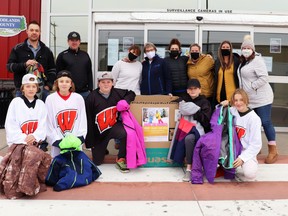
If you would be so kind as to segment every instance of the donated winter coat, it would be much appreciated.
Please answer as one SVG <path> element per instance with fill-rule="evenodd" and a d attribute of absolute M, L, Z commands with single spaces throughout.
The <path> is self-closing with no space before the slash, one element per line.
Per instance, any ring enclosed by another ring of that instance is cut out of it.
<path fill-rule="evenodd" d="M 194 123 L 188 121 L 183 118 L 176 123 L 176 129 L 174 132 L 167 158 L 171 160 L 176 163 L 183 164 L 185 156 L 185 137 L 190 134 L 194 134 L 195 136 L 195 141 L 199 140 L 200 135 Z"/>
<path fill-rule="evenodd" d="M 224 178 L 233 179 L 235 175 L 235 170 L 233 167 L 233 161 L 237 158 L 241 151 L 242 147 L 238 138 L 234 124 L 234 120 L 230 112 L 229 108 L 217 106 L 213 114 L 210 122 L 212 131 L 204 135 L 200 138 L 196 144 L 194 151 L 193 160 L 193 166 L 191 175 L 193 184 L 203 184 L 203 169 L 209 183 L 213 183 L 217 168 L 218 162 L 223 166 L 225 174 L 224 173 Z"/>
<path fill-rule="evenodd" d="M 50 164 L 52 159 L 50 155 L 44 152 L 38 148 L 32 145 L 20 144 L 14 144 L 9 147 L 8 152 L 4 157 L 1 162 L 0 169 L 0 192 L 4 194 L 7 198 L 12 199 L 19 198 L 25 195 L 32 196 L 36 195 L 40 192 L 46 191 L 45 178 Z"/>
<path fill-rule="evenodd" d="M 135 168 L 139 166 L 143 165 L 147 163 L 143 131 L 141 126 L 140 126 L 135 118 L 132 113 L 131 113 L 129 104 L 124 100 L 120 100 L 117 104 L 117 110 L 120 111 L 124 128 L 125 128 L 127 134 L 126 153 L 127 168 Z"/>
<path fill-rule="evenodd" d="M 48 174 L 45 181 L 47 185 L 52 186 L 55 191 L 60 191 L 76 187 L 84 186 L 89 184 L 97 179 L 101 175 L 101 171 L 97 167 L 88 157 L 86 154 L 81 151 L 70 151 L 59 155 L 54 158 L 49 169 Z"/>

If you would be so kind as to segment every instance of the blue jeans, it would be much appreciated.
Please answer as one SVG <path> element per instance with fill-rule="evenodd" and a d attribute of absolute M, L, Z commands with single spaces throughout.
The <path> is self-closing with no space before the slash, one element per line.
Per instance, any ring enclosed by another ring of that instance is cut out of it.
<path fill-rule="evenodd" d="M 263 107 L 254 108 L 254 110 L 259 117 L 260 117 L 261 121 L 266 137 L 268 141 L 274 141 L 276 140 L 276 136 L 275 129 L 273 125 L 271 120 L 271 116 L 272 104 L 268 104 L 270 105 L 261 106 Z"/>

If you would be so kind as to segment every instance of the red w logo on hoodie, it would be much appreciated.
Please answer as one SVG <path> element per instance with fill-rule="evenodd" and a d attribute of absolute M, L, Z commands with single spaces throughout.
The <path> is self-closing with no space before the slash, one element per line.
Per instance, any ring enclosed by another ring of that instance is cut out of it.
<path fill-rule="evenodd" d="M 110 107 L 102 111 L 96 115 L 95 122 L 97 125 L 100 133 L 102 133 L 107 130 L 111 128 L 112 126 L 116 124 L 117 120 L 117 110 L 115 105 L 114 107 Z"/>
<path fill-rule="evenodd" d="M 21 126 L 21 128 L 22 132 L 26 134 L 26 135 L 34 133 L 34 132 L 37 128 L 38 124 L 38 120 L 31 120 L 24 122 Z"/>
<path fill-rule="evenodd" d="M 58 125 L 63 135 L 68 132 L 72 132 L 74 127 L 75 121 L 76 120 L 78 115 L 77 114 L 77 110 L 75 109 L 68 109 L 59 112 L 56 117 Z"/>

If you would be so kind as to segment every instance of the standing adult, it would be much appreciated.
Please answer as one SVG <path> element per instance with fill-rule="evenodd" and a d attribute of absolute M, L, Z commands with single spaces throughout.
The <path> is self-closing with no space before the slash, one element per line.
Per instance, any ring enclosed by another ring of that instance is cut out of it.
<path fill-rule="evenodd" d="M 43 82 L 42 99 L 44 102 L 49 94 L 49 92 L 52 88 L 54 81 L 56 77 L 56 69 L 53 54 L 49 48 L 42 42 L 40 40 L 40 26 L 37 21 L 30 22 L 26 31 L 27 35 L 27 39 L 22 43 L 18 44 L 13 48 L 11 52 L 6 66 L 7 70 L 14 73 L 14 82 L 16 90 L 16 98 L 22 95 L 20 90 L 22 77 L 27 73 L 27 69 L 31 67 L 38 70 L 43 68 L 44 69 L 43 73 L 39 73 Z"/>
<path fill-rule="evenodd" d="M 187 65 L 188 57 L 186 56 L 181 56 L 181 44 L 179 40 L 175 38 L 173 38 L 170 42 L 168 49 L 169 51 L 169 56 L 165 58 L 164 59 L 165 64 L 167 73 L 170 73 L 172 84 L 172 94 L 175 96 L 183 96 L 187 94 L 186 92 L 186 88 L 188 80 L 187 71 Z"/>
<path fill-rule="evenodd" d="M 51 146 L 51 156 L 54 157 L 60 154 L 60 149 L 59 145 L 63 138 L 68 134 L 72 134 L 80 139 L 83 145 L 86 135 L 87 131 L 87 123 L 86 116 L 85 103 L 83 97 L 79 94 L 74 92 L 75 90 L 75 86 L 72 80 L 71 72 L 64 70 L 59 72 L 58 72 L 56 80 L 54 84 L 53 89 L 55 92 L 48 96 L 46 102 L 46 106 L 48 111 L 47 124 L 47 141 Z"/>
<path fill-rule="evenodd" d="M 276 135 L 274 127 L 271 120 L 271 113 L 273 100 L 274 96 L 273 91 L 268 81 L 268 72 L 265 63 L 263 59 L 260 55 L 255 52 L 255 46 L 253 42 L 250 37 L 245 37 L 243 42 L 241 46 L 241 63 L 238 69 L 238 74 L 240 87 L 244 89 L 247 93 L 249 97 L 249 107 L 253 109 L 260 118 L 266 136 L 268 141 L 268 155 L 265 160 L 265 163 L 269 164 L 277 162 L 278 154 L 276 144 Z"/>
<path fill-rule="evenodd" d="M 80 50 L 80 45 L 81 41 L 80 34 L 74 31 L 68 34 L 68 44 L 69 48 L 60 53 L 57 58 L 56 63 L 56 67 L 57 73 L 63 70 L 67 70 L 71 72 L 72 79 L 74 83 L 76 88 L 75 92 L 80 94 L 85 100 L 93 87 L 92 64 L 89 56 L 87 52 Z"/>
<path fill-rule="evenodd" d="M 126 100 L 128 104 L 135 99 L 135 94 L 133 91 L 125 89 L 118 89 L 113 87 L 113 77 L 111 72 L 104 72 L 98 75 L 98 88 L 92 91 L 89 95 L 86 100 L 86 109 L 88 126 L 88 130 L 85 142 L 86 148 L 92 148 L 92 154 L 93 162 L 97 165 L 102 164 L 105 156 L 105 152 L 110 139 L 116 139 L 120 140 L 118 156 L 116 166 L 121 172 L 130 172 L 126 165 L 126 142 L 127 135 L 122 122 L 118 119 L 118 112 L 116 107 L 117 103 L 121 100 Z"/>
<path fill-rule="evenodd" d="M 212 104 L 214 85 L 214 70 L 213 72 L 214 66 L 214 61 L 213 59 L 210 55 L 200 54 L 201 48 L 197 43 L 190 45 L 190 57 L 187 63 L 188 70 L 187 68 L 188 78 L 190 79 L 195 78 L 193 79 L 198 79 L 201 85 L 201 94 L 205 96 L 209 101 Z"/>
<path fill-rule="evenodd" d="M 128 50 L 128 55 L 122 59 L 116 62 L 111 71 L 114 79 L 115 84 L 115 88 L 124 89 L 126 89 L 134 91 L 136 95 L 140 95 L 140 85 L 142 69 L 142 65 L 141 62 L 137 61 L 137 58 L 141 55 L 141 51 L 139 46 L 135 45 L 132 45 Z"/>
<path fill-rule="evenodd" d="M 144 52 L 146 56 L 144 61 L 142 63 L 143 67 L 142 72 L 141 86 L 140 84 L 141 95 L 164 95 L 171 94 L 172 90 L 172 84 L 171 80 L 170 75 L 166 70 L 164 59 L 160 57 L 156 54 L 157 50 L 156 46 L 152 43 L 151 42 L 147 42 L 144 46 Z"/>
<path fill-rule="evenodd" d="M 237 72 L 240 62 L 240 57 L 237 53 L 233 53 L 233 49 L 232 45 L 230 41 L 224 40 L 220 45 L 218 49 L 218 56 L 215 62 L 215 75 L 214 79 L 215 81 L 214 102 L 219 103 L 226 100 L 230 100 L 233 93 L 239 86 L 239 82 Z"/>

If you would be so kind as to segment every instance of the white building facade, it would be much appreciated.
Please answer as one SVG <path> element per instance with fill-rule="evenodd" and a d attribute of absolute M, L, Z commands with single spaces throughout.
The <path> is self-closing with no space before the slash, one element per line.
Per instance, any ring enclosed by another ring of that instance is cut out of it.
<path fill-rule="evenodd" d="M 253 0 L 232 1 L 226 0 L 182 0 L 178 1 L 172 0 L 147 0 L 143 1 L 133 0 L 109 0 L 105 1 L 93 0 L 42 0 L 42 30 L 41 39 L 50 46 L 55 55 L 67 48 L 67 36 L 70 31 L 78 31 L 81 36 L 82 45 L 89 53 L 93 63 L 94 75 L 99 71 L 111 70 L 115 62 L 127 53 L 127 48 L 133 43 L 143 47 L 145 42 L 152 42 L 157 46 L 158 54 L 163 57 L 167 55 L 167 48 L 171 38 L 178 38 L 182 44 L 184 54 L 191 43 L 198 43 L 202 48 L 203 53 L 211 52 L 216 58 L 219 45 L 223 40 L 230 40 L 235 50 L 239 51 L 244 36 L 250 34 L 255 43 L 256 51 L 262 54 L 265 59 L 269 74 L 269 80 L 275 94 L 272 117 L 277 131 L 288 131 L 288 95 L 286 91 L 288 84 L 288 9 L 283 0 Z"/>

